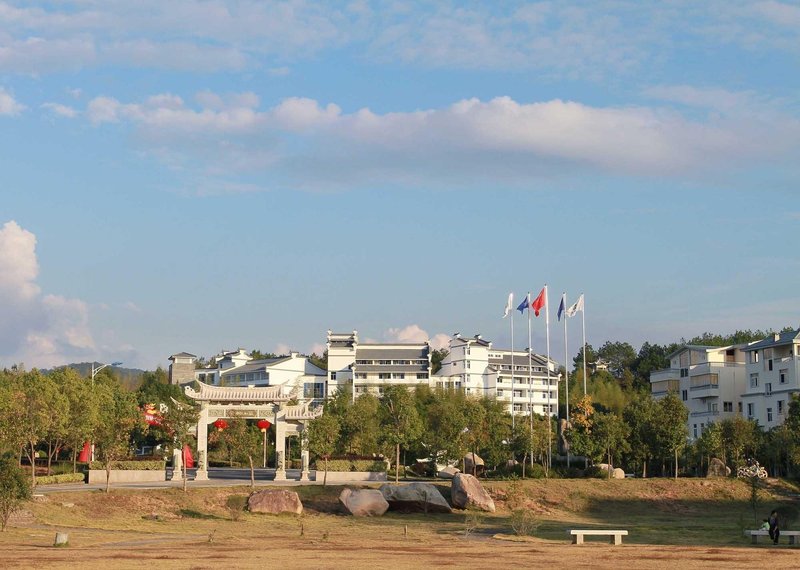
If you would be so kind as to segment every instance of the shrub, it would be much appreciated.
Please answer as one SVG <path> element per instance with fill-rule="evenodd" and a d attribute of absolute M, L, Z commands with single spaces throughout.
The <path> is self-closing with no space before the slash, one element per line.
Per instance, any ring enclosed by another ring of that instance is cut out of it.
<path fill-rule="evenodd" d="M 159 460 L 151 460 L 141 461 L 127 460 L 125 461 L 118 461 L 112 462 L 111 469 L 120 470 L 163 470 L 167 467 L 165 461 Z M 102 462 L 95 461 L 90 463 L 90 469 L 96 470 L 94 469 L 104 470 L 105 468 Z"/>
<path fill-rule="evenodd" d="M 30 488 L 30 484 L 27 477 L 19 467 L 14 459 L 9 456 L 0 458 L 0 526 L 4 532 L 8 521 L 12 513 L 18 509 L 22 502 L 30 498 L 31 493 Z"/>
<path fill-rule="evenodd" d="M 85 480 L 85 474 L 81 473 L 65 473 L 67 474 L 62 474 L 47 476 L 39 476 L 36 480 L 37 486 L 42 485 L 67 483 L 84 482 Z"/>
<path fill-rule="evenodd" d="M 246 495 L 230 495 L 226 501 L 226 506 L 228 509 L 232 520 L 238 521 L 247 504 L 248 498 Z"/>
<path fill-rule="evenodd" d="M 520 508 L 513 511 L 510 519 L 512 528 L 518 536 L 530 536 L 534 534 L 540 523 L 535 518 L 533 513 L 529 510 Z"/>

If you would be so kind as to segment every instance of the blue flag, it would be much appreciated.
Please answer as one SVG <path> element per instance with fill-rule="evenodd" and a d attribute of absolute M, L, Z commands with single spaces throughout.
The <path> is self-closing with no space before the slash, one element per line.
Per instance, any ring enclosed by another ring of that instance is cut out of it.
<path fill-rule="evenodd" d="M 558 317 L 558 321 L 560 322 L 562 315 L 565 311 L 566 310 L 565 303 L 565 295 L 562 295 L 561 301 L 559 306 L 557 315 Z"/>
<path fill-rule="evenodd" d="M 528 293 L 523 301 L 517 308 L 521 313 L 524 313 L 525 309 L 529 307 L 529 298 L 530 294 Z"/>

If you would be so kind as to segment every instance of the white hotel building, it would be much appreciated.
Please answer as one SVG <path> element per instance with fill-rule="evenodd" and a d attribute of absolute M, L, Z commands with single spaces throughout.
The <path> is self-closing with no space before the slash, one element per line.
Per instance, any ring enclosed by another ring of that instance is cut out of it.
<path fill-rule="evenodd" d="M 713 347 L 685 345 L 670 355 L 670 368 L 652 372 L 650 378 L 652 396 L 657 399 L 672 391 L 677 393 L 689 410 L 688 426 L 690 438 L 697 439 L 709 423 L 738 415 L 756 421 L 765 431 L 784 423 L 792 395 L 800 392 L 800 330 L 776 334 L 756 342 L 725 347 Z"/>
<path fill-rule="evenodd" d="M 760 425 L 768 430 L 784 422 L 792 395 L 800 392 L 800 330 L 778 333 L 749 345 L 744 349 L 747 356 L 746 363 L 746 383 L 741 395 L 745 417 L 757 420 Z"/>
<path fill-rule="evenodd" d="M 530 354 L 530 368 L 528 351 L 515 351 L 496 349 L 479 335 L 466 338 L 457 333 L 450 341 L 450 352 L 443 361 L 441 370 L 433 377 L 433 386 L 462 388 L 468 395 L 494 397 L 505 404 L 508 411 L 518 415 L 528 415 L 532 412 L 542 415 L 556 414 L 558 409 L 558 383 L 560 378 L 557 362 L 549 360 L 550 378 L 548 382 L 548 362 L 546 357 L 536 354 Z"/>
<path fill-rule="evenodd" d="M 745 387 L 745 357 L 743 349 L 746 345 L 735 345 L 724 347 L 715 347 L 691 345 L 685 345 L 668 356 L 670 363 L 670 368 L 652 372 L 650 378 L 652 396 L 657 399 L 672 391 L 676 392 L 689 410 L 688 427 L 690 438 L 697 439 L 708 424 L 732 416 L 742 412 L 741 395 Z"/>

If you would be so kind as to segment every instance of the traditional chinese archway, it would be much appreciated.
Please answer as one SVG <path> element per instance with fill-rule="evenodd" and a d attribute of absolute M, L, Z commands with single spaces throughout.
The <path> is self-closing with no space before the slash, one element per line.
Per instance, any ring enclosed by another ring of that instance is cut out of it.
<path fill-rule="evenodd" d="M 322 406 L 311 410 L 308 402 L 289 406 L 288 402 L 295 397 L 294 393 L 284 394 L 282 386 L 256 387 L 223 387 L 209 385 L 198 381 L 199 390 L 189 385 L 184 388 L 186 395 L 200 403 L 200 415 L 197 426 L 198 468 L 195 480 L 208 480 L 207 455 L 208 425 L 220 419 L 237 419 L 268 420 L 275 426 L 276 472 L 275 480 L 286 480 L 286 462 L 285 453 L 287 437 L 298 436 L 301 442 L 301 481 L 307 481 L 309 477 L 309 454 L 307 448 L 307 441 L 303 434 L 307 422 L 322 415 Z"/>

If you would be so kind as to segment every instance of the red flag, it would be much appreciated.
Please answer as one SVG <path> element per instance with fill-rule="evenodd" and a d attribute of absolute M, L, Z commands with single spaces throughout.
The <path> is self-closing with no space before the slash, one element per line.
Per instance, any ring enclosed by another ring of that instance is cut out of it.
<path fill-rule="evenodd" d="M 541 309 L 545 306 L 546 300 L 546 290 L 544 287 L 539 294 L 534 300 L 530 306 L 534 309 L 535 316 L 538 317 Z"/>

